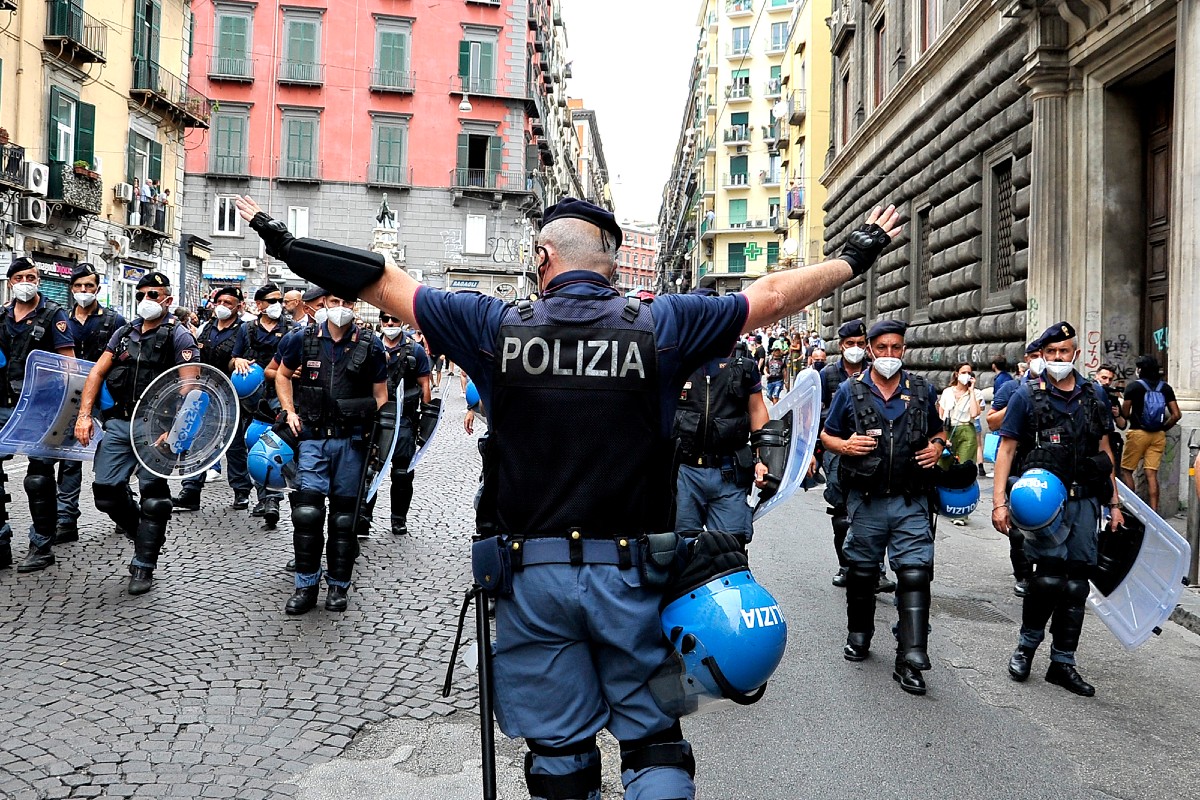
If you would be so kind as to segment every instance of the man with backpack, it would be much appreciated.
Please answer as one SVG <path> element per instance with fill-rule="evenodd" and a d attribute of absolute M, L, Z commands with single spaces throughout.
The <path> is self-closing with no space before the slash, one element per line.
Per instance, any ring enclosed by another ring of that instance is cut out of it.
<path fill-rule="evenodd" d="M 1134 489 L 1133 473 L 1142 463 L 1148 486 L 1150 507 L 1158 513 L 1160 491 L 1157 475 L 1165 449 L 1166 432 L 1180 421 L 1181 413 L 1172 387 L 1162 379 L 1160 365 L 1153 355 L 1144 355 L 1136 361 L 1138 379 L 1126 385 L 1121 415 L 1130 422 L 1121 463 L 1121 479 L 1129 488 Z"/>
<path fill-rule="evenodd" d="M 764 373 L 767 380 L 767 395 L 773 404 L 778 403 L 783 390 L 784 380 L 787 372 L 788 356 L 787 344 L 782 338 L 773 343 L 772 348 L 765 361 Z"/>

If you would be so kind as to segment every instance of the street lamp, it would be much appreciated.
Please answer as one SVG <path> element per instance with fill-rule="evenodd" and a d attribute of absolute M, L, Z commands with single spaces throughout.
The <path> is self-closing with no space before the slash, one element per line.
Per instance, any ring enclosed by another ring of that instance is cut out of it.
<path fill-rule="evenodd" d="M 458 108 L 459 111 L 463 113 L 470 113 L 473 109 L 466 91 L 464 90 L 463 96 Z"/>

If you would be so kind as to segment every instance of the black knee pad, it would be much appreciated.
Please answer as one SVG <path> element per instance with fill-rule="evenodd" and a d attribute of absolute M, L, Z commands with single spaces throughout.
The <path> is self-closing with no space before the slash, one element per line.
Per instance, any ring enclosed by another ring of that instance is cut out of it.
<path fill-rule="evenodd" d="M 528 740 L 527 745 L 530 749 L 525 758 L 525 778 L 531 796 L 548 800 L 584 800 L 601 789 L 601 763 L 594 736 L 581 742 L 561 747 L 550 747 Z M 564 775 L 532 774 L 532 767 L 537 757 L 562 757 L 590 754 L 596 754 L 591 765 L 575 772 Z"/>
<path fill-rule="evenodd" d="M 293 526 L 297 531 L 314 532 L 320 532 L 324 522 L 325 513 L 324 496 L 318 493 L 301 491 L 291 493 L 291 515 Z"/>
<path fill-rule="evenodd" d="M 1088 579 L 1084 578 L 1067 578 L 1061 599 L 1062 605 L 1082 607 L 1086 603 L 1090 590 L 1090 585 Z"/>
<path fill-rule="evenodd" d="M 140 507 L 142 515 L 151 520 L 158 522 L 166 522 L 170 518 L 173 505 L 170 497 L 165 497 L 145 496 L 141 498 Z"/>
<path fill-rule="evenodd" d="M 692 779 L 695 775 L 695 760 L 689 743 L 684 740 L 679 721 L 663 731 L 638 739 L 620 741 L 621 755 L 621 772 L 630 771 L 638 771 L 654 767 L 663 767 L 684 769 Z"/>
<path fill-rule="evenodd" d="M 354 513 L 357 503 L 356 497 L 332 496 L 329 502 L 330 524 L 331 530 L 343 535 L 352 532 L 354 528 Z"/>
<path fill-rule="evenodd" d="M 932 569 L 924 567 L 905 567 L 896 569 L 897 592 L 927 591 L 932 581 Z"/>
<path fill-rule="evenodd" d="M 289 501 L 293 510 L 300 506 L 317 507 L 324 508 L 325 504 L 325 495 L 319 492 L 304 490 L 297 490 L 290 493 Z"/>
<path fill-rule="evenodd" d="M 848 511 L 844 505 L 830 509 L 831 515 L 831 522 L 835 535 L 845 536 L 850 531 L 850 519 L 848 515 Z"/>
<path fill-rule="evenodd" d="M 146 483 L 142 489 L 141 492 L 143 498 L 170 498 L 171 494 L 169 483 L 164 479 L 155 479 Z"/>
<path fill-rule="evenodd" d="M 119 485 L 110 485 L 95 483 L 93 487 L 94 502 L 97 510 L 110 515 L 131 512 L 137 513 L 137 506 L 131 495 L 127 486 Z"/>
<path fill-rule="evenodd" d="M 1066 577 L 1068 573 L 1067 568 L 1067 563 L 1064 559 L 1054 558 L 1044 558 L 1032 562 L 1031 567 L 1035 575 L 1051 577 Z"/>
<path fill-rule="evenodd" d="M 24 478 L 23 483 L 24 490 L 31 499 L 36 498 L 49 497 L 54 498 L 57 494 L 57 487 L 52 473 L 34 473 L 32 461 L 29 470 Z"/>

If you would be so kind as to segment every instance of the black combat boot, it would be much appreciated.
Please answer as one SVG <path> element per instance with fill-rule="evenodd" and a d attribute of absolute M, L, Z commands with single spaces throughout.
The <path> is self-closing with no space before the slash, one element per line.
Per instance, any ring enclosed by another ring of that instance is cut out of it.
<path fill-rule="evenodd" d="M 271 496 L 263 501 L 264 510 L 263 515 L 265 526 L 268 530 L 273 530 L 276 526 L 280 517 L 280 501 L 278 496 Z"/>
<path fill-rule="evenodd" d="M 1011 656 L 1008 667 L 1008 672 L 1013 680 L 1019 682 L 1023 682 L 1028 679 L 1031 671 L 1031 664 L 1036 650 L 1019 644 Z"/>
<path fill-rule="evenodd" d="M 153 570 L 149 568 L 130 565 L 129 567 L 130 577 L 127 589 L 128 594 L 136 596 L 147 593 L 152 588 L 153 574 Z"/>
<path fill-rule="evenodd" d="M 230 507 L 233 510 L 246 510 L 249 506 L 249 492 L 242 490 L 235 490 L 234 499 Z"/>
<path fill-rule="evenodd" d="M 328 611 L 340 613 L 345 612 L 348 607 L 348 590 L 344 587 L 330 585 L 327 590 L 326 598 L 324 607 Z"/>
<path fill-rule="evenodd" d="M 171 498 L 174 511 L 197 511 L 200 509 L 201 491 L 197 489 L 183 488 L 179 495 Z"/>
<path fill-rule="evenodd" d="M 5 541 L 0 542 L 0 569 L 10 568 L 12 564 L 12 556 L 11 545 L 9 541 L 5 540 Z"/>
<path fill-rule="evenodd" d="M 1094 686 L 1086 682 L 1078 673 L 1075 666 L 1052 661 L 1045 677 L 1046 682 L 1060 686 L 1075 694 L 1086 697 L 1092 697 L 1095 693 Z"/>
<path fill-rule="evenodd" d="M 17 572 L 24 573 L 39 571 L 53 565 L 55 561 L 52 544 L 48 543 L 40 547 L 30 544 L 26 557 L 17 567 Z"/>
<path fill-rule="evenodd" d="M 406 518 L 402 517 L 392 516 L 391 521 L 391 533 L 398 536 L 409 534 Z"/>
<path fill-rule="evenodd" d="M 893 674 L 893 679 L 897 681 L 905 692 L 916 695 L 924 695 L 926 691 L 926 686 L 921 673 L 908 662 L 902 650 L 898 647 Z"/>
<path fill-rule="evenodd" d="M 301 615 L 313 609 L 316 605 L 319 592 L 319 584 L 311 587 L 296 588 L 293 594 L 288 600 L 285 606 L 285 613 L 288 615 Z"/>
<path fill-rule="evenodd" d="M 59 522 L 56 527 L 54 539 L 54 544 L 63 544 L 77 542 L 79 538 L 77 523 L 73 521 L 67 521 Z"/>

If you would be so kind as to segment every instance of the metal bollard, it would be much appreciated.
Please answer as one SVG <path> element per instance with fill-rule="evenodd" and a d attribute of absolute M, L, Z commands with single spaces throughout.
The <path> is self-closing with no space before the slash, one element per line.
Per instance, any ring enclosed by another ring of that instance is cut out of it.
<path fill-rule="evenodd" d="M 1197 585 L 1200 581 L 1200 497 L 1198 497 L 1195 477 L 1197 456 L 1200 452 L 1200 443 L 1196 442 L 1198 430 L 1193 429 L 1189 436 L 1188 445 L 1190 455 L 1188 469 L 1188 487 L 1187 539 L 1191 549 L 1191 561 L 1187 578 L 1189 585 Z"/>

